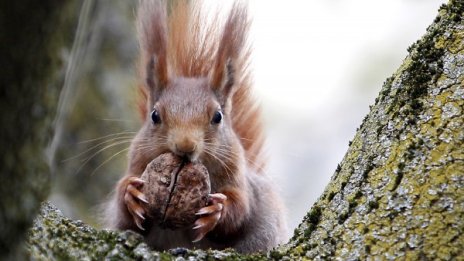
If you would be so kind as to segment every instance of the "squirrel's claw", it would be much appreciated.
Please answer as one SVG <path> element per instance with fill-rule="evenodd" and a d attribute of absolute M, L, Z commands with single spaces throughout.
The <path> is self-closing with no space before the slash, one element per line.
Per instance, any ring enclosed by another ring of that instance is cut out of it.
<path fill-rule="evenodd" d="M 214 212 L 211 214 L 207 216 L 199 218 L 195 223 L 195 225 L 193 228 L 195 231 L 196 236 L 193 242 L 197 242 L 204 238 L 205 235 L 209 232 L 214 229 L 222 215 L 221 211 L 217 212 Z M 220 208 L 222 209 L 222 205 Z"/>
<path fill-rule="evenodd" d="M 215 212 L 221 212 L 223 207 L 223 204 L 219 203 L 217 204 L 205 207 L 199 210 L 195 215 L 200 216 L 208 214 L 213 214 Z"/>
<path fill-rule="evenodd" d="M 195 232 L 195 237 L 193 242 L 197 242 L 204 238 L 207 233 L 214 229 L 222 216 L 222 214 L 224 207 L 224 203 L 227 198 L 224 194 L 218 193 L 214 194 L 209 194 L 209 203 L 210 205 L 200 209 L 195 215 L 201 216 L 196 221 L 193 228 L 192 228 Z"/>
<path fill-rule="evenodd" d="M 136 186 L 140 186 L 146 183 L 145 182 L 145 181 L 140 178 L 136 177 L 130 177 L 129 180 L 130 184 L 132 184 Z"/>
<path fill-rule="evenodd" d="M 210 204 L 215 202 L 218 203 L 223 203 L 227 200 L 227 196 L 221 193 L 212 193 L 214 194 L 209 194 L 208 199 L 208 200 Z"/>
<path fill-rule="evenodd" d="M 145 230 L 142 225 L 140 219 L 134 219 L 134 221 L 136 225 L 140 230 L 144 231 Z"/>
<path fill-rule="evenodd" d="M 131 215 L 136 226 L 140 229 L 145 230 L 142 225 L 143 221 L 145 220 L 145 216 L 144 216 L 146 212 L 143 206 L 146 203 L 148 203 L 148 201 L 143 193 L 139 189 L 145 182 L 139 178 L 135 177 L 129 178 L 124 197 L 124 201 L 128 210 Z"/>

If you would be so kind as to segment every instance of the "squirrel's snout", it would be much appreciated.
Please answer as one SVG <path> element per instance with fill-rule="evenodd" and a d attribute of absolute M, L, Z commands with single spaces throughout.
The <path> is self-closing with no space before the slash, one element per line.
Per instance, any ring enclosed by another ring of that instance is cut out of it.
<path fill-rule="evenodd" d="M 169 133 L 167 140 L 168 146 L 171 152 L 181 157 L 184 157 L 191 161 L 196 161 L 200 154 L 202 149 L 202 136 L 200 132 L 195 132 L 195 130 L 191 130 L 187 134 L 183 128 L 179 130 L 175 129 Z"/>
<path fill-rule="evenodd" d="M 175 147 L 173 152 L 178 155 L 182 157 L 187 157 L 192 161 L 196 159 L 197 143 L 194 141 L 189 139 L 185 139 L 183 140 L 175 143 L 174 147 Z"/>
<path fill-rule="evenodd" d="M 183 144 L 175 144 L 176 152 L 177 152 L 181 154 L 189 154 L 194 153 L 196 149 L 196 145 L 190 146 L 191 145 L 186 146 Z"/>

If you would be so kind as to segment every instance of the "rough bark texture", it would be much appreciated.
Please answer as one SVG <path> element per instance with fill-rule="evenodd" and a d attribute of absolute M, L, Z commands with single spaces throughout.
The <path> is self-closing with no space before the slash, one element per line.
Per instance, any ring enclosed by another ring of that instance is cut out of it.
<path fill-rule="evenodd" d="M 377 257 L 384 259 L 408 258 L 413 259 L 458 259 L 464 257 L 464 122 L 464 1 L 452 1 L 440 9 L 440 13 L 423 38 L 410 48 L 410 54 L 396 73 L 386 81 L 379 96 L 358 131 L 345 157 L 337 169 L 328 187 L 306 216 L 289 243 L 266 254 L 258 254 L 251 256 L 241 256 L 233 252 L 174 250 L 169 253 L 150 252 L 139 236 L 126 232 L 97 231 L 81 223 L 67 220 L 46 204 L 30 233 L 29 248 L 33 256 L 39 258 L 51 257 L 80 259 L 89 258 L 97 259 L 112 258 L 162 259 L 177 256 L 205 259 L 211 258 L 224 259 L 315 259 L 338 258 L 342 260 L 353 260 Z"/>
<path fill-rule="evenodd" d="M 65 9 L 69 2 L 57 0 L 43 1 L 25 0 L 27 1 L 2 1 L 0 5 L 0 100 L 0 143 L 0 171 L 2 178 L 0 185 L 0 258 L 22 259 L 24 250 L 20 247 L 25 235 L 40 207 L 40 202 L 46 198 L 50 182 L 50 173 L 44 151 L 51 134 L 51 126 L 61 86 L 52 82 L 56 78 L 61 48 L 66 43 L 71 43 L 71 38 L 66 39 L 64 31 L 69 29 L 69 23 L 73 17 Z"/>
<path fill-rule="evenodd" d="M 121 232 L 106 230 L 97 230 L 87 225 L 80 221 L 73 221 L 62 216 L 61 212 L 47 203 L 43 203 L 39 217 L 35 221 L 28 240 L 29 250 L 32 258 L 39 260 L 48 260 L 52 259 L 63 260 L 168 260 L 173 257 L 178 256 L 186 257 L 191 256 L 200 259 L 214 258 L 215 259 L 222 259 L 251 260 L 259 258 L 263 256 L 256 256 L 242 257 L 238 254 L 232 251 L 195 251 L 184 249 L 174 249 L 165 253 L 161 253 L 153 251 L 143 242 L 142 236 L 130 231 Z"/>
<path fill-rule="evenodd" d="M 285 255 L 314 258 L 337 257 L 344 259 L 364 259 L 368 256 L 380 256 L 387 259 L 405 258 L 418 259 L 450 259 L 464 255 L 464 138 L 464 44 L 463 1 L 452 1 L 449 5 L 442 7 L 433 25 L 429 26 L 426 36 L 409 48 L 410 54 L 396 73 L 386 81 L 370 113 L 364 120 L 343 160 L 324 193 L 309 212 L 286 248 Z"/>

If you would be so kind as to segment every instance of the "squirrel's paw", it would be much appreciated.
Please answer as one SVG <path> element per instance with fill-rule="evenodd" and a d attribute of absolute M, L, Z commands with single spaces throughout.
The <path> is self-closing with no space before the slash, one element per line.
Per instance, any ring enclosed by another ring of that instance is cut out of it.
<path fill-rule="evenodd" d="M 224 203 L 228 197 L 221 193 L 209 194 L 209 202 L 208 206 L 202 208 L 195 214 L 199 217 L 194 224 L 193 230 L 195 231 L 195 239 L 192 241 L 195 242 L 200 241 L 207 233 L 214 229 L 221 217 L 223 212 L 224 207 Z"/>
<path fill-rule="evenodd" d="M 134 222 L 139 229 L 144 230 L 142 224 L 145 219 L 146 210 L 145 210 L 144 206 L 148 203 L 147 199 L 143 193 L 139 189 L 144 185 L 144 181 L 137 177 L 129 177 L 127 181 L 127 185 L 124 196 L 124 202 L 128 210 L 132 217 Z"/>

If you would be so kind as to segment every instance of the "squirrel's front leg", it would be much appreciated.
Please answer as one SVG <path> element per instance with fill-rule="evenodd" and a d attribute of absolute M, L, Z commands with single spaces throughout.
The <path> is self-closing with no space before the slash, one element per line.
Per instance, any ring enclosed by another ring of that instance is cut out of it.
<path fill-rule="evenodd" d="M 238 231 L 249 212 L 249 205 L 245 192 L 237 188 L 226 188 L 221 190 L 221 193 L 209 194 L 209 205 L 201 209 L 195 214 L 200 217 L 195 222 L 193 229 L 195 233 L 195 238 L 193 242 L 200 241 L 209 231 L 217 231 L 219 234 L 224 235 L 232 234 Z"/>

